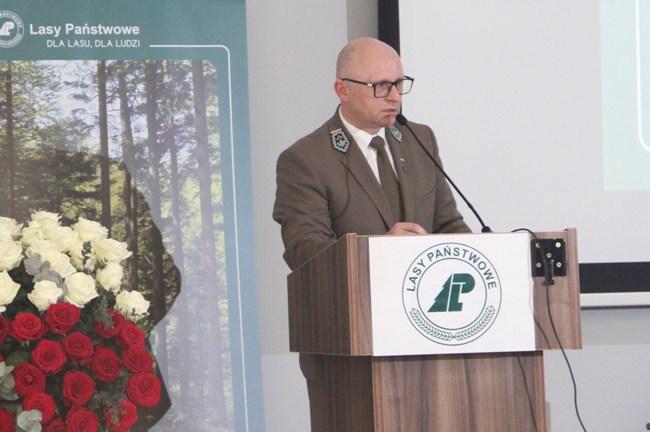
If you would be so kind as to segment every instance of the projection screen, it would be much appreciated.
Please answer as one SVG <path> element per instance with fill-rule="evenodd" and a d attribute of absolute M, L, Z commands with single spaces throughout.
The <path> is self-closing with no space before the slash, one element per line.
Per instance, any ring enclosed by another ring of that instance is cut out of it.
<path fill-rule="evenodd" d="M 577 227 L 582 293 L 650 292 L 650 254 L 648 250 L 650 202 L 650 23 L 650 3 L 639 4 L 639 0 L 614 1 L 552 0 L 545 2 L 524 2 L 516 0 L 498 0 L 490 2 L 401 0 L 380 2 L 380 37 L 398 47 L 407 74 L 415 78 L 414 90 L 403 99 L 403 114 L 411 121 L 429 124 L 437 135 L 445 168 L 493 231 L 504 232 L 523 227 L 538 231 L 553 231 Z M 481 229 L 471 212 L 461 204 L 466 220 L 476 232 Z M 400 39 L 389 41 L 396 28 Z"/>

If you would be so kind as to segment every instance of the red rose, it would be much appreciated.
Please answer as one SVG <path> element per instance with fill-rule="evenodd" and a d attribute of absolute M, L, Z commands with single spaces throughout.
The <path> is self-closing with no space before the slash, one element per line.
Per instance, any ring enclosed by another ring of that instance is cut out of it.
<path fill-rule="evenodd" d="M 90 376 L 83 372 L 79 371 L 68 371 L 64 376 L 62 393 L 65 403 L 69 406 L 82 405 L 89 401 L 91 398 L 95 389 L 95 382 Z"/>
<path fill-rule="evenodd" d="M 98 347 L 95 351 L 90 363 L 90 367 L 97 379 L 101 381 L 109 382 L 114 381 L 118 377 L 121 370 L 121 366 L 119 358 L 113 349 L 102 347 Z"/>
<path fill-rule="evenodd" d="M 160 394 L 161 384 L 158 378 L 151 373 L 139 373 L 131 376 L 127 381 L 126 390 L 128 396 L 136 405 L 149 408 L 156 406 L 160 399 Z"/>
<path fill-rule="evenodd" d="M 46 377 L 42 371 L 30 363 L 26 362 L 23 362 L 16 366 L 13 372 L 15 383 L 14 391 L 22 398 L 23 398 L 36 391 L 43 392 L 45 391 Z"/>
<path fill-rule="evenodd" d="M 50 421 L 53 416 L 55 412 L 56 406 L 51 396 L 43 392 L 35 392 L 24 398 L 22 406 L 23 410 L 31 410 L 36 409 L 42 412 L 42 424 L 45 424 Z"/>
<path fill-rule="evenodd" d="M 43 338 L 32 352 L 32 361 L 37 366 L 45 373 L 55 373 L 59 372 L 67 360 L 66 356 L 60 343 L 44 339 Z"/>
<path fill-rule="evenodd" d="M 142 347 L 132 346 L 122 353 L 122 362 L 128 371 L 134 373 L 153 372 L 154 363 L 149 351 Z"/>
<path fill-rule="evenodd" d="M 133 346 L 144 347 L 145 337 L 143 332 L 137 325 L 130 321 L 126 321 L 123 325 L 119 334 L 117 341 L 118 346 L 121 348 L 126 349 Z"/>
<path fill-rule="evenodd" d="M 108 325 L 103 322 L 97 323 L 94 328 L 101 337 L 108 339 L 112 338 L 118 335 L 120 331 L 122 326 L 126 320 L 122 314 L 112 309 L 108 309 L 107 312 L 111 315 L 111 319 L 112 325 Z"/>
<path fill-rule="evenodd" d="M 58 334 L 65 334 L 79 321 L 81 314 L 81 309 L 73 304 L 67 303 L 55 303 L 50 306 L 45 314 L 44 318 L 47 325 L 50 330 L 51 331 Z"/>
<path fill-rule="evenodd" d="M 72 332 L 64 338 L 62 343 L 64 351 L 75 364 L 82 365 L 86 365 L 90 360 L 94 351 L 91 339 L 86 335 L 79 332 Z"/>
<path fill-rule="evenodd" d="M 109 431 L 116 432 L 126 432 L 138 421 L 137 408 L 132 402 L 127 399 L 124 399 L 119 406 L 112 409 L 107 407 L 104 411 L 104 416 L 106 420 L 106 426 Z"/>
<path fill-rule="evenodd" d="M 0 316 L 0 345 L 3 344 L 11 329 L 11 324 L 9 320 L 7 320 L 4 316 Z"/>
<path fill-rule="evenodd" d="M 99 421 L 96 414 L 92 411 L 83 407 L 73 407 L 67 415 L 66 420 L 67 432 L 96 432 L 99 428 Z"/>
<path fill-rule="evenodd" d="M 59 417 L 55 419 L 48 423 L 44 430 L 44 432 L 67 432 L 65 422 Z"/>
<path fill-rule="evenodd" d="M 24 342 L 27 340 L 40 340 L 46 331 L 46 328 L 39 317 L 31 313 L 24 312 L 22 313 L 18 313 L 11 323 L 11 328 L 10 332 L 11 336 L 20 342 Z"/>
<path fill-rule="evenodd" d="M 13 415 L 2 408 L 0 408 L 0 431 L 5 432 L 15 432 L 14 419 Z"/>

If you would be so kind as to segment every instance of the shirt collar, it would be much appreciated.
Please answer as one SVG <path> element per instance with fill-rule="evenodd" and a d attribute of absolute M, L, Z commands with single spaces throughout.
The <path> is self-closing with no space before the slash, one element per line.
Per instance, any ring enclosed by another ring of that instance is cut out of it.
<path fill-rule="evenodd" d="M 386 142 L 385 133 L 385 128 L 381 128 L 376 135 L 372 135 L 354 126 L 349 122 L 345 118 L 342 113 L 339 106 L 339 116 L 346 129 L 348 130 L 354 140 L 357 144 L 365 153 L 369 147 L 371 139 L 375 136 L 379 136 L 384 139 L 384 142 Z"/>

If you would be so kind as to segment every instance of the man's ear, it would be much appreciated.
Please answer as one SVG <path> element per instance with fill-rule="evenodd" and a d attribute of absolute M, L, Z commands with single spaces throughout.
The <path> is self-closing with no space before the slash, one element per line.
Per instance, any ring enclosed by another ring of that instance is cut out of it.
<path fill-rule="evenodd" d="M 348 96 L 348 88 L 343 80 L 337 79 L 334 83 L 334 88 L 335 92 L 341 101 L 347 100 Z"/>

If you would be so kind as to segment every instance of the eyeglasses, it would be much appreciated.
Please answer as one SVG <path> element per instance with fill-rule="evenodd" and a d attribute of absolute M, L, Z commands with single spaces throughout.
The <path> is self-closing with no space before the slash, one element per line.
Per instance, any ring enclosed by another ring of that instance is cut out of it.
<path fill-rule="evenodd" d="M 413 87 L 414 78 L 406 76 L 393 82 L 386 81 L 375 83 L 370 83 L 347 78 L 342 78 L 341 80 L 363 85 L 373 88 L 374 97 L 379 98 L 384 98 L 388 96 L 392 90 L 393 86 L 394 86 L 399 94 L 402 95 L 409 93 Z"/>

